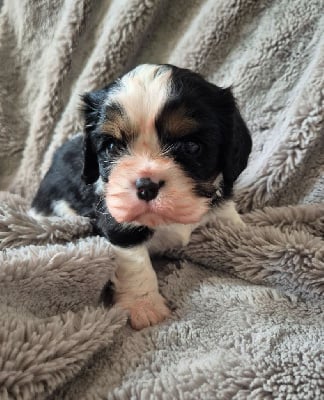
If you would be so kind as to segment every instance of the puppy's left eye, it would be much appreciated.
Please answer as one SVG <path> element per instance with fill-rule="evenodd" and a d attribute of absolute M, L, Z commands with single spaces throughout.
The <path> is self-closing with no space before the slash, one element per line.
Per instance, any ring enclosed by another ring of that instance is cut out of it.
<path fill-rule="evenodd" d="M 182 143 L 181 148 L 184 153 L 190 156 L 196 156 L 200 155 L 202 149 L 200 144 L 196 142 L 190 141 Z"/>
<path fill-rule="evenodd" d="M 112 141 L 109 141 L 106 145 L 106 151 L 111 152 L 109 151 L 113 151 L 116 147 L 116 142 Z"/>

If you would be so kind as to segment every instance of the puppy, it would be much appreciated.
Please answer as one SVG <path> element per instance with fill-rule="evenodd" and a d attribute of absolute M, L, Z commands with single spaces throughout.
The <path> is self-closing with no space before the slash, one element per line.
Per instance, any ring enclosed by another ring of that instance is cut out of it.
<path fill-rule="evenodd" d="M 114 287 L 114 301 L 129 312 L 130 322 L 133 328 L 140 329 L 164 320 L 169 314 L 169 310 L 158 289 L 157 277 L 152 267 L 148 250 L 162 250 L 169 247 L 184 246 L 188 243 L 193 229 L 214 217 L 226 219 L 235 224 L 243 224 L 231 199 L 233 184 L 246 165 L 252 144 L 249 132 L 240 114 L 230 89 L 223 89 L 208 82 L 197 73 L 170 65 L 144 65 L 139 66 L 104 88 L 84 95 L 85 133 L 76 135 L 56 151 L 50 168 L 43 180 L 32 203 L 33 214 L 67 216 L 78 214 L 95 219 L 95 229 L 113 245 L 118 264 L 113 281 Z"/>

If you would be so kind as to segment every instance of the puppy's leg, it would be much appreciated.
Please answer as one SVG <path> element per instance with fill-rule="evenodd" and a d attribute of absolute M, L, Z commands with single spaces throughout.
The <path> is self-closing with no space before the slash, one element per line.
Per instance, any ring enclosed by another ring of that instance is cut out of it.
<path fill-rule="evenodd" d="M 164 320 L 170 313 L 164 299 L 159 292 L 157 278 L 152 266 L 150 258 L 146 246 L 143 245 L 130 248 L 121 248 L 114 245 L 114 249 L 117 259 L 118 266 L 113 281 L 115 288 L 114 302 L 129 312 L 131 326 L 135 329 L 141 329 L 150 325 L 156 324 Z"/>

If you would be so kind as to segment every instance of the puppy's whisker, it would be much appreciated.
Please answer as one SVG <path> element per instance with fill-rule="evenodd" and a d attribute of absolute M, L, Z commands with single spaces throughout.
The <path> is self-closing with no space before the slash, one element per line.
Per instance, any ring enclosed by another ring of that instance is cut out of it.
<path fill-rule="evenodd" d="M 162 149 L 160 155 L 161 153 L 161 157 L 162 156 L 168 155 L 171 151 L 173 146 L 171 145 L 167 146 L 166 146 Z"/>

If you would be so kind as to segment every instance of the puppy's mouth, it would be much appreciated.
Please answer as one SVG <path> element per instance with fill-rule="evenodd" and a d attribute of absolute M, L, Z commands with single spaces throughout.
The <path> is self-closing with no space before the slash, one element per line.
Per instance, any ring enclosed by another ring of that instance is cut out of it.
<path fill-rule="evenodd" d="M 117 195 L 111 195 L 106 197 L 107 206 L 111 214 L 119 223 L 126 222 L 134 222 L 151 227 L 156 227 L 160 225 L 164 225 L 174 223 L 189 224 L 198 222 L 208 209 L 208 203 L 206 199 L 200 199 L 191 195 L 184 197 L 178 196 L 174 193 L 168 194 L 167 189 L 155 199 L 148 202 L 137 199 L 133 192 L 126 193 L 124 192 Z"/>

